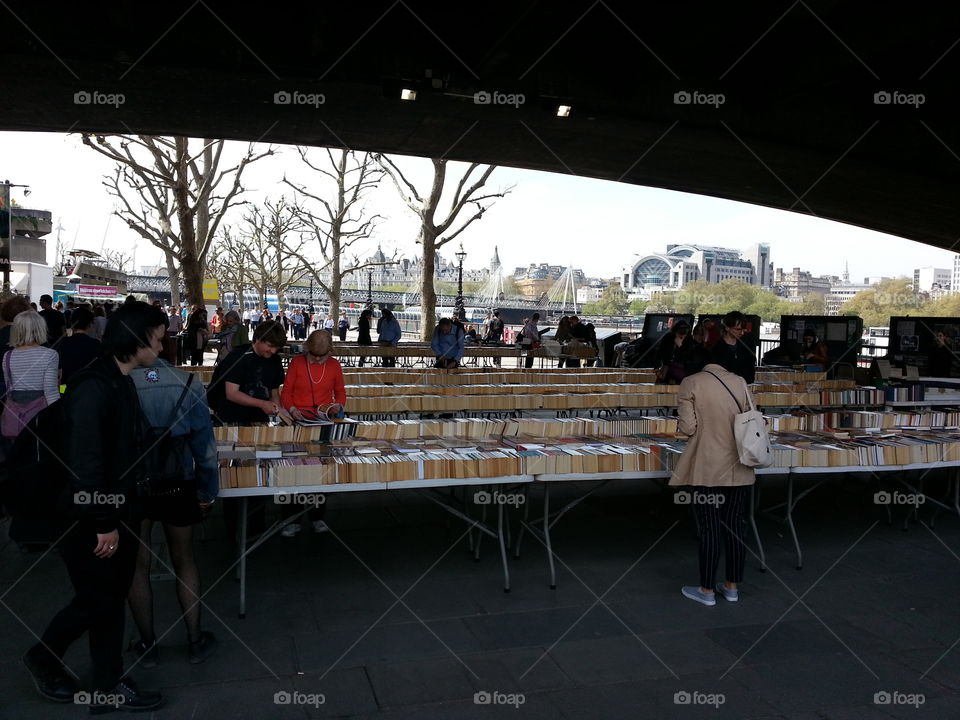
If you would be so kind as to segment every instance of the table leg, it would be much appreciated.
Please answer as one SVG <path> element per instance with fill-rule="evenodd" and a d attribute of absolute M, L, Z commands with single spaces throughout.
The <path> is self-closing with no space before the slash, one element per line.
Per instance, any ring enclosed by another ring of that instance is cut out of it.
<path fill-rule="evenodd" d="M 245 495 L 242 499 L 241 508 L 240 547 L 239 579 L 240 583 L 240 604 L 239 615 L 240 619 L 245 619 L 245 607 L 246 573 L 246 569 L 248 520 L 247 516 L 248 510 L 248 499 Z"/>
<path fill-rule="evenodd" d="M 785 519 L 790 530 L 797 554 L 797 570 L 802 569 L 802 554 L 795 527 L 792 515 L 795 504 L 793 496 L 794 486 L 793 473 L 788 472 L 787 477 L 787 493 L 786 512 Z"/>
<path fill-rule="evenodd" d="M 519 559 L 520 555 L 523 536 L 526 530 L 526 525 L 529 520 L 529 506 L 530 508 L 528 487 L 524 486 L 523 491 L 525 500 L 524 505 L 524 515 L 519 528 L 517 542 L 514 551 L 514 557 Z"/>
<path fill-rule="evenodd" d="M 510 580 L 507 555 L 504 533 L 504 503 L 499 503 L 497 508 L 498 512 L 498 538 L 502 563 L 504 574 L 504 593 L 510 593 Z"/>
<path fill-rule="evenodd" d="M 544 497 L 543 530 L 550 572 L 550 589 L 556 589 L 557 585 L 555 567 L 552 549 L 552 545 L 550 531 L 549 492 L 549 483 L 544 483 Z"/>

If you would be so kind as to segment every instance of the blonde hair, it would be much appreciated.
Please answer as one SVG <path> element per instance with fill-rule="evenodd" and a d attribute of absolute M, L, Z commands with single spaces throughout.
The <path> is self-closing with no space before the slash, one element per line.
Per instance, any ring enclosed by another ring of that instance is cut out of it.
<path fill-rule="evenodd" d="M 36 311 L 30 310 L 18 313 L 14 318 L 11 327 L 9 345 L 16 348 L 26 345 L 37 344 L 42 345 L 48 341 L 48 329 L 45 319 Z"/>
<path fill-rule="evenodd" d="M 327 330 L 319 329 L 310 333 L 306 341 L 305 345 L 308 350 L 312 351 L 316 349 L 320 342 L 324 339 L 326 340 L 328 350 L 332 352 L 333 346 L 332 334 Z"/>

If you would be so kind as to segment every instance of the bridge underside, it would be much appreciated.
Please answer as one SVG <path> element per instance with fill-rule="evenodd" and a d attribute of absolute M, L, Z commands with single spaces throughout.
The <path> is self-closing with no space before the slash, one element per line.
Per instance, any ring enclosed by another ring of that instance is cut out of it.
<path fill-rule="evenodd" d="M 960 130 L 953 79 L 958 75 L 960 22 L 956 5 L 937 6 L 935 13 L 897 3 L 770 2 L 709 5 L 608 2 L 573 6 L 544 0 L 442 5 L 411 2 L 273 3 L 254 13 L 241 4 L 119 2 L 103 13 L 77 3 L 58 6 L 21 1 L 7 4 L 0 91 L 6 99 L 0 129 L 171 134 L 331 146 L 483 162 L 586 176 L 716 196 L 831 218 L 951 249 L 960 229 Z M 417 90 L 416 101 L 401 101 L 402 88 Z M 556 117 L 559 104 L 572 107 L 569 117 Z"/>

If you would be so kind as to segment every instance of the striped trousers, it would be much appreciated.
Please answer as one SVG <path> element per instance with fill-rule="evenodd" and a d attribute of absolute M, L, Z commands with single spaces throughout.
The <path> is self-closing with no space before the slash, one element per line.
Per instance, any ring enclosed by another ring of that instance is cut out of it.
<path fill-rule="evenodd" d="M 745 524 L 744 509 L 750 490 L 750 485 L 729 487 L 693 487 L 693 502 L 699 538 L 699 567 L 701 588 L 714 589 L 720 554 L 723 547 L 725 559 L 726 581 L 733 583 L 742 583 L 745 563 Z"/>

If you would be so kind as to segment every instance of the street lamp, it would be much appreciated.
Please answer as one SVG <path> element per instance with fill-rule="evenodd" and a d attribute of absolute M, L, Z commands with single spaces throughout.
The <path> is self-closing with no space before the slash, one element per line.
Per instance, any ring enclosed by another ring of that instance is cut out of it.
<path fill-rule="evenodd" d="M 455 253 L 458 263 L 458 292 L 455 304 L 455 308 L 458 318 L 462 323 L 465 319 L 465 313 L 463 293 L 463 265 L 466 255 L 461 242 L 459 251 Z"/>
<path fill-rule="evenodd" d="M 368 269 L 368 287 L 366 308 L 371 310 L 373 309 L 372 286 L 372 269 Z"/>

